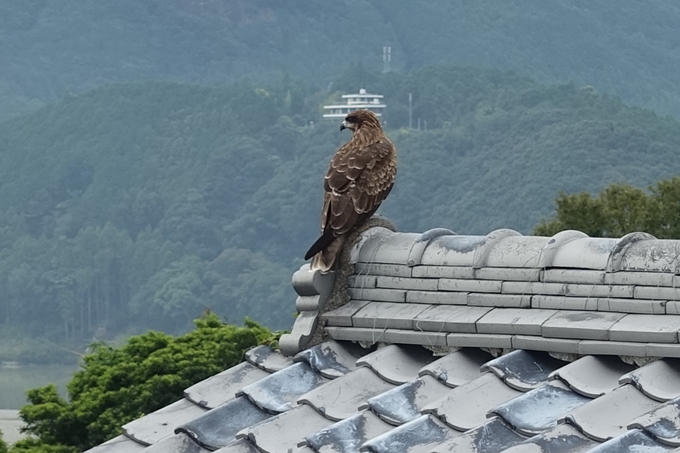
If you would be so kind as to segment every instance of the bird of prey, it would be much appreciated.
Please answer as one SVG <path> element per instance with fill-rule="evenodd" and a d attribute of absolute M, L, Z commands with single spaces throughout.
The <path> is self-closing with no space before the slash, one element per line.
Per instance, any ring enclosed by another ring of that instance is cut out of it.
<path fill-rule="evenodd" d="M 305 256 L 306 260 L 313 257 L 310 270 L 320 270 L 323 274 L 333 270 L 348 233 L 354 228 L 360 226 L 370 218 L 389 194 L 393 186 L 397 170 L 396 149 L 384 133 L 378 117 L 370 110 L 357 110 L 348 114 L 340 126 L 340 130 L 348 129 L 352 130 L 352 136 L 348 142 L 339 148 L 333 157 L 324 181 L 324 199 L 321 217 L 322 236 L 310 247 Z"/>

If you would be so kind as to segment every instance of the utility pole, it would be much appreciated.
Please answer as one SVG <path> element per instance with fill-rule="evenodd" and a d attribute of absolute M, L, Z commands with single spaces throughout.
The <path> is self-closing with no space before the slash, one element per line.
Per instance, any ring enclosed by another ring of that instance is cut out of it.
<path fill-rule="evenodd" d="M 391 46 L 383 46 L 383 73 L 385 73 L 390 72 L 391 60 Z"/>

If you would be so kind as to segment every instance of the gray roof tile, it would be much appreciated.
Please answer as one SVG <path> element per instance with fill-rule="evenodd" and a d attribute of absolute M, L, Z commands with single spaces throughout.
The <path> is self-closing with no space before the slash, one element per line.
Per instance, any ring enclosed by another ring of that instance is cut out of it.
<path fill-rule="evenodd" d="M 542 280 L 546 282 L 566 283 L 589 284 L 600 285 L 605 283 L 605 271 L 574 269 L 568 269 L 555 268 L 551 269 L 547 269 L 543 271 Z"/>
<path fill-rule="evenodd" d="M 470 292 L 496 293 L 500 293 L 503 282 L 490 280 L 475 280 L 453 279 L 441 278 L 439 282 L 438 290 L 443 291 Z"/>
<path fill-rule="evenodd" d="M 319 310 L 320 306 L 320 298 L 319 294 L 314 296 L 298 296 L 295 302 L 295 307 L 298 312 L 309 311 L 315 311 Z"/>
<path fill-rule="evenodd" d="M 278 413 L 287 411 L 295 407 L 298 397 L 329 381 L 320 374 L 311 368 L 308 363 L 299 362 L 266 377 L 256 382 L 242 388 L 238 395 L 245 395 L 260 408 L 273 413 Z"/>
<path fill-rule="evenodd" d="M 412 272 L 412 277 L 425 278 L 441 278 L 464 279 L 475 279 L 475 269 L 467 266 L 433 266 L 421 265 L 413 267 Z"/>
<path fill-rule="evenodd" d="M 651 363 L 641 368 L 635 369 L 620 377 L 619 384 L 625 384 L 630 383 L 634 385 L 646 395 L 658 401 L 667 401 L 676 398 L 680 395 L 680 360 L 676 359 L 663 359 Z"/>
<path fill-rule="evenodd" d="M 572 410 L 590 401 L 590 399 L 571 390 L 564 384 L 558 381 L 553 381 L 499 405 L 492 412 L 500 416 L 520 433 L 528 436 L 532 436 L 548 430 L 556 426 L 559 419 Z"/>
<path fill-rule="evenodd" d="M 603 355 L 626 356 L 634 356 L 643 357 L 647 355 L 648 344 L 642 343 L 627 342 L 607 341 L 601 341 L 583 340 L 578 343 L 578 353 L 581 355 Z"/>
<path fill-rule="evenodd" d="M 420 345 L 428 347 L 443 346 L 447 346 L 448 337 L 448 333 L 417 331 L 394 329 L 385 329 L 381 336 L 383 341 L 389 343 L 412 345 Z"/>
<path fill-rule="evenodd" d="M 476 324 L 478 333 L 491 333 L 533 335 L 541 335 L 541 327 L 544 322 L 558 312 L 555 310 L 502 308 L 492 310 L 479 319 Z"/>
<path fill-rule="evenodd" d="M 355 275 L 376 275 L 402 277 L 411 277 L 411 267 L 404 265 L 387 264 L 365 263 L 356 263 L 354 265 Z"/>
<path fill-rule="evenodd" d="M 460 452 L 479 453 L 504 452 L 509 448 L 525 440 L 525 438 L 516 432 L 502 420 L 497 417 L 493 417 L 492 419 L 480 426 L 456 437 L 454 437 L 436 446 L 429 450 L 433 453 L 451 453 Z"/>
<path fill-rule="evenodd" d="M 639 430 L 631 430 L 596 447 L 588 451 L 588 453 L 616 453 L 629 452 L 660 453 L 664 453 L 672 450 L 674 448 L 659 443 L 645 433 Z"/>
<path fill-rule="evenodd" d="M 216 453 L 260 453 L 257 449 L 249 440 L 245 439 L 241 439 L 225 447 L 216 450 Z"/>
<path fill-rule="evenodd" d="M 626 315 L 618 313 L 579 311 L 564 311 L 556 314 L 546 321 L 542 326 L 542 336 L 551 337 L 571 338 L 580 339 L 605 340 L 609 339 L 609 329 Z"/>
<path fill-rule="evenodd" d="M 568 424 L 559 424 L 550 430 L 538 435 L 534 436 L 515 446 L 503 451 L 503 453 L 584 453 L 599 445 L 596 441 L 590 439 L 584 435 L 574 427 Z"/>
<path fill-rule="evenodd" d="M 634 292 L 634 297 L 637 299 L 663 300 L 680 301 L 680 288 L 664 287 L 658 287 L 636 286 Z"/>
<path fill-rule="evenodd" d="M 503 282 L 502 288 L 502 292 L 509 294 L 525 294 L 548 295 L 566 295 L 566 284 L 560 283 L 532 282 Z"/>
<path fill-rule="evenodd" d="M 578 284 L 567 283 L 565 286 L 565 295 L 579 297 L 600 297 L 623 298 L 632 298 L 634 293 L 634 286 L 626 285 L 600 285 Z"/>
<path fill-rule="evenodd" d="M 273 350 L 268 346 L 263 345 L 253 348 L 246 352 L 245 357 L 248 362 L 264 370 L 272 373 L 285 368 L 292 364 L 292 360 L 289 358 L 282 355 L 279 351 Z"/>
<path fill-rule="evenodd" d="M 474 269 L 474 278 L 484 280 L 516 281 L 540 281 L 541 269 L 527 268 L 509 268 L 489 267 Z"/>
<path fill-rule="evenodd" d="M 359 451 L 369 451 L 375 453 L 410 453 L 427 451 L 431 448 L 459 434 L 447 427 L 434 417 L 426 415 L 424 415 L 414 420 L 404 424 L 374 438 L 364 443 Z"/>
<path fill-rule="evenodd" d="M 236 435 L 237 439 L 247 439 L 251 442 L 261 451 L 268 453 L 287 453 L 303 442 L 306 437 L 332 424 L 332 422 L 318 413 L 310 406 L 303 404 L 289 411 L 272 417 L 258 424 L 245 428 Z"/>
<path fill-rule="evenodd" d="M 525 392 L 535 388 L 547 381 L 552 372 L 566 364 L 565 362 L 554 358 L 544 352 L 517 350 L 499 357 L 488 362 L 481 367 L 482 371 L 490 370 L 509 386 L 520 391 Z"/>
<path fill-rule="evenodd" d="M 680 252 L 678 241 L 674 240 L 654 240 L 643 241 L 637 242 L 628 247 L 625 253 L 625 260 L 622 261 L 621 270 L 645 271 L 650 272 L 669 272 L 674 273 L 677 269 L 677 262 Z M 654 238 L 650 235 L 647 235 L 648 238 Z"/>
<path fill-rule="evenodd" d="M 659 357 L 680 358 L 680 349 L 679 345 L 675 344 L 646 343 L 645 345 L 646 357 Z"/>
<path fill-rule="evenodd" d="M 604 283 L 617 285 L 621 284 L 625 285 L 650 286 L 666 286 L 670 287 L 673 286 L 673 274 L 671 273 L 643 272 L 626 271 L 622 272 L 609 273 L 605 275 Z"/>
<path fill-rule="evenodd" d="M 569 242 L 557 250 L 552 262 L 552 267 L 563 268 L 576 268 L 581 269 L 606 270 L 610 254 L 614 249 L 619 241 L 619 239 L 609 238 L 581 238 Z"/>
<path fill-rule="evenodd" d="M 603 441 L 621 435 L 626 431 L 625 427 L 636 417 L 655 408 L 661 404 L 645 396 L 632 385 L 624 385 L 576 409 L 565 417 L 568 422 L 576 426 L 592 439 Z"/>
<path fill-rule="evenodd" d="M 380 435 L 392 429 L 394 427 L 379 419 L 380 418 L 370 411 L 363 411 L 329 426 L 306 437 L 306 442 L 315 451 L 319 453 L 355 453 L 359 451 L 359 447 L 368 440 Z"/>
<path fill-rule="evenodd" d="M 175 427 L 195 418 L 206 412 L 206 409 L 196 405 L 185 399 L 181 399 L 176 402 L 124 425 L 123 430 L 127 436 L 143 444 L 148 445 L 154 444 L 164 437 L 172 434 Z"/>
<path fill-rule="evenodd" d="M 464 348 L 448 354 L 421 368 L 419 372 L 419 376 L 430 375 L 434 377 L 445 384 L 450 387 L 456 387 L 480 377 L 481 373 L 480 368 L 483 364 L 492 358 L 488 353 L 476 348 Z"/>
<path fill-rule="evenodd" d="M 184 433 L 180 433 L 164 438 L 154 445 L 147 447 L 144 451 L 144 453 L 209 453 L 211 450 L 206 449 L 196 443 Z"/>
<path fill-rule="evenodd" d="M 351 300 L 346 304 L 331 311 L 324 313 L 323 316 L 330 325 L 339 326 L 352 326 L 352 317 L 362 308 L 369 303 L 369 301 Z"/>
<path fill-rule="evenodd" d="M 486 266 L 493 267 L 522 268 L 535 268 L 539 267 L 539 259 L 542 250 L 550 238 L 537 236 L 527 236 L 516 235 L 504 237 L 490 249 L 486 258 Z"/>
<path fill-rule="evenodd" d="M 355 288 L 349 287 L 348 291 L 352 299 L 392 302 L 405 302 L 406 291 L 402 290 L 379 288 Z"/>
<path fill-rule="evenodd" d="M 453 235 L 457 234 L 451 230 L 443 228 L 433 228 L 422 233 L 413 245 L 409 253 L 408 261 L 408 265 L 413 266 L 421 264 L 423 254 L 428 245 L 435 239 L 442 236 Z"/>
<path fill-rule="evenodd" d="M 625 313 L 652 314 L 665 314 L 667 301 L 663 301 L 626 299 L 601 298 L 597 300 L 599 311 L 609 311 Z"/>
<path fill-rule="evenodd" d="M 415 317 L 429 307 L 423 304 L 392 303 L 390 302 L 371 302 L 359 310 L 352 318 L 354 327 L 384 328 L 407 329 L 412 329 Z"/>
<path fill-rule="evenodd" d="M 371 353 L 366 355 L 357 361 L 357 365 L 369 367 L 379 376 L 388 382 L 399 385 L 417 378 L 419 370 L 436 359 L 429 351 L 419 346 L 402 346 L 390 345 L 381 348 Z"/>
<path fill-rule="evenodd" d="M 323 414 L 329 419 L 338 421 L 359 412 L 360 406 L 365 404 L 369 398 L 394 388 L 394 385 L 383 380 L 370 369 L 366 367 L 359 367 L 358 369 L 331 381 L 300 397 L 299 401 L 315 408 L 319 413 Z"/>
<path fill-rule="evenodd" d="M 482 334 L 451 333 L 447 335 L 447 345 L 454 347 L 471 347 L 508 349 L 512 347 L 512 335 Z"/>
<path fill-rule="evenodd" d="M 629 429 L 640 428 L 651 434 L 657 439 L 666 444 L 676 447 L 680 446 L 680 398 L 677 398 L 661 405 L 655 409 L 636 418 L 628 426 Z"/>
<path fill-rule="evenodd" d="M 578 350 L 581 340 L 573 340 L 554 338 L 546 338 L 535 336 L 514 335 L 512 338 L 512 349 L 525 349 L 539 351 L 547 351 L 555 353 L 568 354 L 578 354 Z"/>
<path fill-rule="evenodd" d="M 519 391 L 513 389 L 506 385 L 493 373 L 485 373 L 476 379 L 453 389 L 442 398 L 427 405 L 423 409 L 423 413 L 432 413 L 442 420 L 448 425 L 460 431 L 468 430 L 480 425 L 486 421 L 488 412 L 496 406 L 520 395 Z"/>
<path fill-rule="evenodd" d="M 104 443 L 86 451 L 85 453 L 133 453 L 145 450 L 145 446 L 123 435 L 115 437 Z"/>
<path fill-rule="evenodd" d="M 633 365 L 626 364 L 617 357 L 607 356 L 585 356 L 558 369 L 551 373 L 550 377 L 554 379 L 557 378 L 569 385 L 570 388 L 583 395 L 593 398 L 598 397 L 613 390 L 619 386 L 619 379 L 621 375 L 634 369 Z"/>
<path fill-rule="evenodd" d="M 400 264 L 408 264 L 410 252 L 414 245 L 420 238 L 422 234 L 416 233 L 401 233 L 397 234 L 391 233 L 386 233 L 381 235 L 377 235 L 368 239 L 362 246 L 355 261 L 369 263 Z"/>
<path fill-rule="evenodd" d="M 431 242 L 423 254 L 421 261 L 422 265 L 451 266 L 456 266 L 473 267 L 477 250 L 484 246 L 486 242 L 486 236 L 442 236 Z"/>
<path fill-rule="evenodd" d="M 406 294 L 406 301 L 414 303 L 433 304 L 460 305 L 466 305 L 468 300 L 468 292 L 450 292 L 428 291 L 409 290 Z"/>
<path fill-rule="evenodd" d="M 349 287 L 368 288 L 375 288 L 378 277 L 373 275 L 352 275 L 348 277 L 347 284 Z M 395 278 L 400 278 L 398 277 L 392 277 Z"/>
<path fill-rule="evenodd" d="M 566 230 L 557 233 L 547 242 L 541 252 L 541 255 L 539 259 L 539 267 L 546 269 L 553 267 L 556 255 L 568 243 L 576 240 L 589 237 L 585 233 L 574 230 Z"/>
<path fill-rule="evenodd" d="M 531 296 L 527 295 L 501 294 L 490 294 L 470 293 L 468 297 L 468 305 L 474 306 L 497 307 L 524 308 L 530 308 L 531 304 Z"/>
<path fill-rule="evenodd" d="M 444 396 L 450 389 L 431 376 L 426 375 L 368 399 L 369 408 L 382 419 L 389 423 L 396 425 L 408 422 L 420 416 L 421 409 L 427 404 Z"/>
<path fill-rule="evenodd" d="M 300 352 L 294 357 L 294 361 L 299 362 L 303 361 L 307 363 L 315 370 L 325 377 L 331 379 L 342 376 L 347 373 L 356 369 L 356 360 L 366 354 L 367 350 L 351 343 L 339 343 L 331 340 L 312 347 Z"/>
<path fill-rule="evenodd" d="M 175 429 L 175 433 L 184 433 L 196 443 L 211 450 L 225 446 L 236 441 L 235 436 L 239 431 L 249 426 L 259 423 L 272 417 L 271 413 L 266 412 L 254 404 L 244 395 L 233 399 L 210 411 L 179 426 Z"/>
<path fill-rule="evenodd" d="M 234 397 L 239 390 L 244 386 L 257 381 L 269 375 L 269 373 L 247 362 L 242 363 L 198 383 L 188 388 L 184 392 L 185 398 L 193 402 L 198 405 L 208 408 L 213 408 Z"/>
<path fill-rule="evenodd" d="M 476 322 L 492 309 L 488 308 L 447 305 L 429 306 L 414 318 L 414 329 L 421 330 L 441 332 L 477 332 Z"/>
<path fill-rule="evenodd" d="M 680 315 L 667 315 L 663 316 L 636 314 L 630 314 L 625 316 L 609 329 L 609 338 L 613 341 L 647 342 L 662 343 L 678 343 L 678 332 L 680 329 Z"/>
<path fill-rule="evenodd" d="M 566 310 L 594 311 L 598 309 L 598 299 L 594 298 L 578 297 L 552 296 L 538 295 L 532 295 L 532 308 Z"/>
<path fill-rule="evenodd" d="M 378 276 L 376 282 L 376 287 L 380 288 L 403 289 L 436 291 L 438 283 L 437 279 L 419 278 L 408 278 L 396 277 Z"/>

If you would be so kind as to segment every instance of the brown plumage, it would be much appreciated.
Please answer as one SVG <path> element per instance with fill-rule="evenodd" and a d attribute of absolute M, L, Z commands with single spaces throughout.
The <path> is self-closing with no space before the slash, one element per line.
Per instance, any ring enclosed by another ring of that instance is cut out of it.
<path fill-rule="evenodd" d="M 318 269 L 325 273 L 333 269 L 337 258 L 341 251 L 347 234 L 354 228 L 360 226 L 370 218 L 390 192 L 393 186 L 397 170 L 396 149 L 384 133 L 377 116 L 369 110 L 358 110 L 348 114 L 341 126 L 341 131 L 346 128 L 352 130 L 353 134 L 350 140 L 338 150 L 332 159 L 324 181 L 324 200 L 321 218 L 322 235 L 311 247 L 305 255 L 305 259 L 313 258 L 311 266 L 312 271 Z"/>

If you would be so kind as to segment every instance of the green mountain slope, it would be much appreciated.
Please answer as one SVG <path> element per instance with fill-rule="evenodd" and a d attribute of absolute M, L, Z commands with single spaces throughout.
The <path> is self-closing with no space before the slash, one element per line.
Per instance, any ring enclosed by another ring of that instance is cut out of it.
<path fill-rule="evenodd" d="M 25 325 L 25 331 L 62 341 L 77 341 L 151 328 L 175 332 L 188 328 L 190 320 L 207 308 L 235 322 L 247 315 L 275 328 L 291 326 L 294 296 L 288 281 L 293 270 L 302 263 L 301 256 L 317 235 L 323 175 L 332 152 L 349 137 L 333 122 L 320 121 L 320 106 L 330 95 L 286 77 L 268 85 L 243 83 L 214 88 L 168 83 L 113 85 L 66 98 L 37 112 L 0 123 L 0 298 L 0 321 L 8 331 L 15 325 Z M 407 75 L 369 73 L 357 67 L 344 71 L 334 85 L 352 84 L 359 79 L 368 79 L 389 98 L 388 133 L 398 147 L 400 164 L 396 186 L 381 211 L 393 219 L 403 231 L 421 231 L 434 227 L 449 227 L 461 233 L 486 233 L 498 227 L 515 228 L 525 233 L 550 212 L 558 191 L 598 190 L 614 180 L 644 186 L 679 171 L 680 123 L 645 110 L 627 107 L 618 100 L 572 85 L 548 87 L 512 73 L 457 67 L 428 67 Z M 407 94 L 412 92 L 414 118 L 421 120 L 422 130 L 408 129 Z"/>
<path fill-rule="evenodd" d="M 521 0 L 512 2 L 449 0 L 343 0 L 331 2 L 252 0 L 162 0 L 99 2 L 29 0 L 20 2 L 0 0 L 0 101 L 2 118 L 60 98 L 67 92 L 77 93 L 106 83 L 148 80 L 166 80 L 196 83 L 216 83 L 248 77 L 269 81 L 285 72 L 325 87 L 346 65 L 360 63 L 372 70 L 381 70 L 383 45 L 392 46 L 392 68 L 399 71 L 417 69 L 426 65 L 447 63 L 513 70 L 543 82 L 572 82 L 622 97 L 625 102 L 680 116 L 680 92 L 675 79 L 680 70 L 679 37 L 676 24 L 680 21 L 680 4 L 674 1 L 588 0 Z"/>

